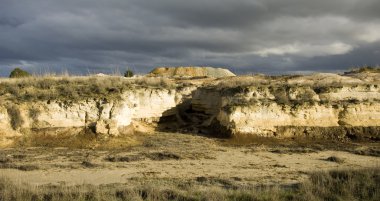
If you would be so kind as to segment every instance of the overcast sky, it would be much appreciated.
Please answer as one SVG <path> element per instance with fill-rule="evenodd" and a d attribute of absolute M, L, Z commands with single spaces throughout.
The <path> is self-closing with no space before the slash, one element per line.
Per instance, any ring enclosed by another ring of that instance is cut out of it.
<path fill-rule="evenodd" d="M 128 67 L 138 72 L 145 73 L 157 66 L 187 66 L 191 65 L 204 66 L 229 67 L 233 71 L 239 73 L 255 72 L 278 73 L 345 70 L 353 66 L 380 64 L 380 0 L 149 0 L 0 0 L 0 76 L 7 76 L 13 67 L 20 67 L 38 73 L 67 71 L 72 74 L 107 73 L 124 70 Z"/>

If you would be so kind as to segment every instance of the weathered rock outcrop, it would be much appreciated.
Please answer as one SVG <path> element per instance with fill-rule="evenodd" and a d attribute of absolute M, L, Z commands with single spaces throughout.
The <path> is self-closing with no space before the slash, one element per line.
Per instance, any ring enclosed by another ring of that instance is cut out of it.
<path fill-rule="evenodd" d="M 248 77 L 222 78 L 206 82 L 201 85 L 178 85 L 174 88 L 136 86 L 120 92 L 116 99 L 98 98 L 85 98 L 74 101 L 55 99 L 50 99 L 46 101 L 23 101 L 19 102 L 5 101 L 0 107 L 0 135 L 3 139 L 22 134 L 26 130 L 30 129 L 35 130 L 51 128 L 88 128 L 104 138 L 121 135 L 128 133 L 135 123 L 144 122 L 161 129 L 160 124 L 166 119 L 177 125 L 171 128 L 192 132 L 231 136 L 236 135 L 252 135 L 283 138 L 303 136 L 329 138 L 359 138 L 380 139 L 380 88 L 373 74 L 370 82 L 363 76 L 352 77 L 327 74 L 320 74 L 311 76 L 268 77 L 264 76 Z"/>
<path fill-rule="evenodd" d="M 183 88 L 182 90 L 151 88 L 139 88 L 123 93 L 120 100 L 105 100 L 103 99 L 85 100 L 77 102 L 70 102 L 54 100 L 44 102 L 40 101 L 32 103 L 28 102 L 16 104 L 8 103 L 0 106 L 0 130 L 3 136 L 14 136 L 19 133 L 24 129 L 67 128 L 74 128 L 78 127 L 91 128 L 98 134 L 105 137 L 123 134 L 124 128 L 131 126 L 134 121 L 145 121 L 156 122 L 162 117 L 174 115 L 177 113 L 177 106 L 190 95 L 194 88 Z M 17 110 L 11 114 L 8 110 Z"/>
<path fill-rule="evenodd" d="M 380 89 L 377 84 L 359 83 L 354 83 L 331 84 L 327 83 L 314 85 L 314 84 L 303 85 L 293 84 L 262 84 L 254 86 L 241 86 L 225 88 L 211 87 L 206 87 L 195 92 L 193 98 L 193 109 L 208 114 L 210 118 L 215 118 L 214 122 L 218 124 L 227 135 L 251 134 L 268 137 L 293 137 L 302 136 L 325 137 L 345 137 L 352 135 L 351 137 L 357 137 L 364 136 L 375 139 L 380 139 Z"/>

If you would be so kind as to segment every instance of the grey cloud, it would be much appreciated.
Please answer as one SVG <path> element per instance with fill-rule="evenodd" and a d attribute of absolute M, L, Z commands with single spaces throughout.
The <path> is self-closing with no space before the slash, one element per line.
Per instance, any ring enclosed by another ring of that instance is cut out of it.
<path fill-rule="evenodd" d="M 327 0 L 315 1 L 293 0 L 195 0 L 191 1 L 163 0 L 148 1 L 142 0 L 68 0 L 64 1 L 54 0 L 0 0 L 1 5 L 0 10 L 0 75 L 7 75 L 12 67 L 19 66 L 38 72 L 42 68 L 60 72 L 64 68 L 76 73 L 99 72 L 109 72 L 117 68 L 133 67 L 139 72 L 145 72 L 156 66 L 169 65 L 202 65 L 229 66 L 237 72 L 261 72 L 274 73 L 296 71 L 338 70 L 352 65 L 371 64 L 379 63 L 376 54 L 368 54 L 379 47 L 380 35 L 380 15 L 377 10 L 380 6 L 380 0 Z"/>

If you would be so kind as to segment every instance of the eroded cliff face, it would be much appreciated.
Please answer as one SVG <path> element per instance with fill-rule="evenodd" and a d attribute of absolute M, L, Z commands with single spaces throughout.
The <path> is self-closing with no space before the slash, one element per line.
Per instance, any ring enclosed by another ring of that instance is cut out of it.
<path fill-rule="evenodd" d="M 314 76 L 300 76 L 280 78 L 266 77 L 240 77 L 209 80 L 188 85 L 174 88 L 140 86 L 121 92 L 117 99 L 109 99 L 102 97 L 87 98 L 77 101 L 55 99 L 44 101 L 25 101 L 16 103 L 11 101 L 5 101 L 0 106 L 0 134 L 3 140 L 22 135 L 27 131 L 54 130 L 50 133 L 60 134 L 57 130 L 75 128 L 89 129 L 95 133 L 106 137 L 129 134 L 137 127 L 133 126 L 143 122 L 160 130 L 159 124 L 167 117 L 175 126 L 170 128 L 178 131 L 202 133 L 218 136 L 251 135 L 282 138 L 305 137 L 337 138 L 344 139 L 366 138 L 380 140 L 380 88 L 375 78 L 368 81 L 361 78 L 332 75 L 316 75 Z"/>
<path fill-rule="evenodd" d="M 267 137 L 295 137 L 300 136 L 345 138 L 346 137 L 354 138 L 365 137 L 373 139 L 380 139 L 380 91 L 377 84 L 359 83 L 338 86 L 340 85 L 327 85 L 323 86 L 313 85 L 265 85 L 225 88 L 221 89 L 211 88 L 199 89 L 193 98 L 195 109 L 209 113 L 211 118 L 215 116 L 214 123 L 218 123 L 224 129 L 220 129 L 227 135 L 231 135 L 252 134 Z"/>
<path fill-rule="evenodd" d="M 120 134 L 127 134 L 131 131 L 130 127 L 136 122 L 142 121 L 147 122 L 156 122 L 163 117 L 177 114 L 177 106 L 191 94 L 193 87 L 183 88 L 181 90 L 141 87 L 126 92 L 122 94 L 120 99 L 115 100 L 99 99 L 93 99 L 74 102 L 55 100 L 32 102 L 27 102 L 16 104 L 8 102 L 0 106 L 0 134 L 6 137 L 21 135 L 23 131 L 31 129 L 36 130 L 72 128 L 87 128 L 92 129 L 95 133 L 107 136 L 116 136 Z"/>

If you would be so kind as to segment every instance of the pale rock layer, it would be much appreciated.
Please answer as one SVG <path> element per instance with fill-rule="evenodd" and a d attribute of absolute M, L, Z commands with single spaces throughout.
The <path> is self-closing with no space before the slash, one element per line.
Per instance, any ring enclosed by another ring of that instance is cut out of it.
<path fill-rule="evenodd" d="M 98 134 L 116 136 L 123 133 L 123 128 L 130 127 L 135 122 L 157 122 L 161 117 L 175 116 L 180 124 L 187 125 L 197 121 L 197 126 L 216 130 L 212 133 L 224 131 L 229 135 L 245 134 L 263 136 L 289 137 L 313 133 L 313 129 L 323 134 L 330 132 L 351 132 L 353 128 L 371 128 L 376 134 L 380 123 L 380 98 L 379 87 L 374 84 L 367 84 L 356 83 L 341 87 L 332 86 L 315 88 L 311 85 L 298 85 L 284 86 L 284 94 L 279 97 L 279 92 L 268 86 L 251 86 L 231 88 L 221 88 L 217 86 L 192 86 L 173 89 L 141 87 L 122 93 L 120 99 L 116 100 L 95 99 L 78 101 L 74 103 L 55 100 L 44 102 L 22 103 L 12 106 L 20 112 L 17 118 L 22 119 L 20 125 L 14 126 L 15 117 L 9 114 L 9 109 L 13 103 L 7 103 L 0 106 L 0 135 L 7 137 L 20 135 L 22 129 L 66 128 L 93 127 Z M 39 111 L 34 116 L 31 111 Z"/>

